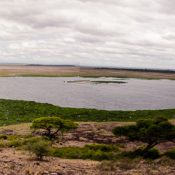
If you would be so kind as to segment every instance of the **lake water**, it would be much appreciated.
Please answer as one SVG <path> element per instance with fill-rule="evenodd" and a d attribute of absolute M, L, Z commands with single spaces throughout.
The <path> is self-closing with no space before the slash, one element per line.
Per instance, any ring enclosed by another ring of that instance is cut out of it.
<path fill-rule="evenodd" d="M 81 78 L 77 77 L 69 78 L 61 77 L 63 78 L 44 78 L 22 77 L 17 77 L 15 78 L 0 78 L 0 98 L 10 99 L 29 100 L 40 102 L 45 102 L 60 106 L 69 107 L 93 108 L 109 110 L 125 110 L 148 109 L 156 109 L 175 108 L 175 81 L 169 80 L 152 80 L 130 79 L 103 78 L 89 79 L 91 78 Z M 123 81 L 128 83 L 95 83 L 89 82 L 93 80 L 96 81 Z"/>

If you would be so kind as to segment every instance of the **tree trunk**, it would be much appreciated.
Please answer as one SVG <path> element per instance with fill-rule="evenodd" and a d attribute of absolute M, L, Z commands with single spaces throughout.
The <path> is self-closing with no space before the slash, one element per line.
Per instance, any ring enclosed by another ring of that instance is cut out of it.
<path fill-rule="evenodd" d="M 157 145 L 157 142 L 153 142 L 155 143 L 149 143 L 143 150 L 143 154 L 145 154 L 146 153 L 156 145 Z"/>

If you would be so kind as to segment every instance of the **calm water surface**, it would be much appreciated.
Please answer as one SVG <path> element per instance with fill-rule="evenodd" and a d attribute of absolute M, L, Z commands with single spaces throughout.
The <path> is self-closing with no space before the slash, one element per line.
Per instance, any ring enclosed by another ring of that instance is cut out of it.
<path fill-rule="evenodd" d="M 45 102 L 61 106 L 68 107 L 76 107 L 93 108 L 111 110 L 125 110 L 148 109 L 154 109 L 175 108 L 175 81 L 167 80 L 151 80 L 129 79 L 118 79 L 118 81 L 123 81 L 128 82 L 124 84 L 108 83 L 101 83 L 99 84 L 89 82 L 91 81 L 86 81 L 78 82 L 80 81 L 71 82 L 75 80 L 106 80 L 117 81 L 117 78 L 106 78 L 86 79 L 77 77 L 69 78 L 34 78 L 18 77 L 16 78 L 0 78 L 0 98 L 10 99 L 29 100 L 40 102 Z M 71 81 L 70 84 L 66 81 Z"/>

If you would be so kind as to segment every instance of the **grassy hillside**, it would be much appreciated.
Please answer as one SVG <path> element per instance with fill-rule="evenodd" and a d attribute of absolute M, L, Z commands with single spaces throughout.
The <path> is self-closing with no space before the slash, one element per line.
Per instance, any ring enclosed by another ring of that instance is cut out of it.
<path fill-rule="evenodd" d="M 152 118 L 158 116 L 163 116 L 168 118 L 171 119 L 175 118 L 175 109 L 157 110 L 151 110 L 129 111 L 109 111 L 90 109 L 65 108 L 56 106 L 49 104 L 45 104 L 28 101 L 7 100 L 1 99 L 0 100 L 0 126 L 5 125 L 21 123 L 26 122 L 30 122 L 35 118 L 43 116 L 60 116 L 64 118 L 69 119 L 76 121 L 97 121 L 101 122 L 106 121 L 124 121 L 122 122 L 131 121 L 135 121 L 139 119 L 146 118 Z"/>

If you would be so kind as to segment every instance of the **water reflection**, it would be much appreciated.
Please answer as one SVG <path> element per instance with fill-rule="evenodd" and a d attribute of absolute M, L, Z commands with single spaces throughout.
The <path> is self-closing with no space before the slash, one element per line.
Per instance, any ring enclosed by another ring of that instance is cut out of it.
<path fill-rule="evenodd" d="M 78 107 L 103 109 L 112 110 L 125 110 L 148 109 L 175 108 L 175 81 L 169 80 L 152 80 L 130 79 L 104 78 L 82 78 L 78 77 L 68 78 L 63 77 L 61 78 L 44 78 L 22 77 L 15 78 L 0 78 L 0 98 L 13 99 L 31 100 L 39 102 L 45 102 L 50 103 L 61 106 L 70 107 Z"/>

